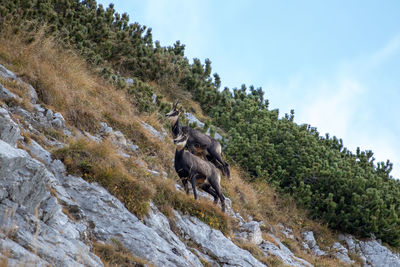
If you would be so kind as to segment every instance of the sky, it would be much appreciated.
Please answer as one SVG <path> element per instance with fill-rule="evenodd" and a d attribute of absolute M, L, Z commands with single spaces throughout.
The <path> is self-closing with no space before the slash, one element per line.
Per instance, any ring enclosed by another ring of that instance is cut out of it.
<path fill-rule="evenodd" d="M 307 123 L 317 128 L 321 135 L 329 134 L 343 139 L 344 145 L 353 152 L 359 147 L 363 150 L 373 150 L 375 162 L 390 160 L 394 165 L 392 175 L 396 178 L 400 178 L 400 21 L 400 1 L 339 0 L 315 1 L 308 0 L 300 1 L 234 0 L 226 1 L 156 0 L 139 1 L 125 0 L 101 0 L 97 2 L 106 6 L 113 2 L 118 13 L 128 13 L 132 22 L 137 22 L 152 28 L 153 40 L 159 40 L 162 46 L 173 45 L 177 40 L 186 45 L 185 54 L 189 59 L 198 58 L 203 62 L 207 58 L 211 59 L 213 71 L 220 75 L 223 87 L 238 88 L 243 84 L 262 87 L 271 109 L 279 109 L 281 115 L 288 114 L 292 108 L 295 112 L 295 122 L 299 124 Z"/>

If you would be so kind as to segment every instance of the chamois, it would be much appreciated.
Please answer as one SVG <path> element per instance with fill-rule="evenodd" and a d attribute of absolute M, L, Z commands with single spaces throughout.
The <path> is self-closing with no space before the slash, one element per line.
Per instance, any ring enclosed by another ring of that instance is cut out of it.
<path fill-rule="evenodd" d="M 177 145 L 175 153 L 174 165 L 175 169 L 183 184 L 187 195 L 189 192 L 188 182 L 190 181 L 193 190 L 194 198 L 198 199 L 196 188 L 196 184 L 202 189 L 210 194 L 214 197 L 214 204 L 218 204 L 218 198 L 221 202 L 222 211 L 225 212 L 225 198 L 221 191 L 220 182 L 220 174 L 214 165 L 185 150 L 186 143 L 189 137 L 188 131 L 185 127 L 173 142 Z"/>
<path fill-rule="evenodd" d="M 201 154 L 205 154 L 206 159 L 214 164 L 217 168 L 221 170 L 224 175 L 230 178 L 230 171 L 229 164 L 222 159 L 221 153 L 222 151 L 220 143 L 215 139 L 199 131 L 188 126 L 184 126 L 179 124 L 179 116 L 182 111 L 182 107 L 177 108 L 178 102 L 177 100 L 173 105 L 172 110 L 168 113 L 165 116 L 171 119 L 172 125 L 172 129 L 173 137 L 176 138 L 184 130 L 188 132 L 189 137 L 187 141 L 186 146 L 191 153 L 197 155 Z"/>

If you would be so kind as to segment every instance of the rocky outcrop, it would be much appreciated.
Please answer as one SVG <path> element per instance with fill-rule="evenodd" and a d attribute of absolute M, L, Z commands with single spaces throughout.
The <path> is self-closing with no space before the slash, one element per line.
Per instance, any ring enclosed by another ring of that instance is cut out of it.
<path fill-rule="evenodd" d="M 114 131 L 112 127 L 108 126 L 106 122 L 102 122 L 100 123 L 101 127 L 100 134 L 97 136 L 93 136 L 86 132 L 85 135 L 91 139 L 91 140 L 99 143 L 105 138 L 109 138 L 113 144 L 119 148 L 119 152 L 123 157 L 128 158 L 130 157 L 129 153 L 133 153 L 136 152 L 139 148 L 139 147 L 129 140 L 127 140 L 123 133 L 119 131 Z"/>
<path fill-rule="evenodd" d="M 276 236 L 270 235 L 270 236 L 274 241 L 274 243 L 273 243 L 269 241 L 263 241 L 259 246 L 266 255 L 272 255 L 278 258 L 285 264 L 291 266 L 305 267 L 310 267 L 313 265 L 306 261 L 297 257 L 291 252 L 289 248 L 288 248 L 282 243 L 280 241 Z"/>
<path fill-rule="evenodd" d="M 62 211 L 62 207 L 58 203 L 56 198 L 50 194 L 48 184 L 56 178 L 46 169 L 44 165 L 31 157 L 26 151 L 14 148 L 0 139 L 0 192 L 1 197 L 0 210 L 3 235 L 2 243 L 8 250 L 12 249 L 7 256 L 11 261 L 23 259 L 29 262 L 34 261 L 35 265 L 53 264 L 59 266 L 83 265 L 92 266 L 101 266 L 102 264 L 98 257 L 90 252 L 90 248 L 80 240 L 80 234 L 81 226 L 70 221 Z M 29 251 L 24 259 L 20 255 L 25 250 Z M 31 256 L 32 253 L 41 259 Z"/>
<path fill-rule="evenodd" d="M 345 263 L 352 264 L 354 263 L 354 260 L 351 260 L 349 256 L 349 252 L 341 243 L 337 242 L 335 242 L 332 247 L 332 249 L 336 258 L 337 258 L 343 262 Z"/>
<path fill-rule="evenodd" d="M 6 259 L 6 266 L 38 266 L 42 267 L 51 265 L 49 263 L 33 253 L 12 240 L 2 233 L 0 235 L 0 258 Z"/>
<path fill-rule="evenodd" d="M 21 85 L 26 88 L 27 88 L 27 93 L 30 98 L 30 103 L 34 104 L 38 101 L 38 96 L 35 89 L 29 84 L 28 84 L 23 81 L 15 74 L 0 64 L 0 77 L 17 83 Z M 11 97 L 14 98 L 20 98 L 15 95 L 16 94 L 11 93 L 8 89 L 4 88 L 0 83 L 0 99 L 4 99 L 2 97 L 4 92 L 9 93 L 10 93 Z"/>
<path fill-rule="evenodd" d="M 241 225 L 240 230 L 236 233 L 235 234 L 235 238 L 237 239 L 241 239 L 252 243 L 256 245 L 258 245 L 263 241 L 262 234 L 259 223 L 254 221 L 250 221 L 252 222 L 247 222 Z"/>
<path fill-rule="evenodd" d="M 142 121 L 141 123 L 142 127 L 148 131 L 155 137 L 161 139 L 159 140 L 164 140 L 165 136 L 167 136 L 167 134 L 165 130 L 163 128 L 163 131 L 161 133 L 155 129 L 155 128 L 148 124 Z"/>
<path fill-rule="evenodd" d="M 8 101 L 6 100 L 21 99 L 13 93 L 11 92 L 0 83 L 0 100 L 4 100 Z"/>
<path fill-rule="evenodd" d="M 216 258 L 218 263 L 224 266 L 265 266 L 252 256 L 249 252 L 238 247 L 230 240 L 223 235 L 220 231 L 211 228 L 196 218 L 186 215 L 182 215 L 175 211 L 174 213 L 176 218 L 176 226 L 180 232 L 180 235 L 186 240 L 190 240 L 199 246 L 204 253 L 214 258 Z"/>
<path fill-rule="evenodd" d="M 14 147 L 16 147 L 17 143 L 17 141 L 21 139 L 20 130 L 19 126 L 12 120 L 7 110 L 3 108 L 0 107 L 0 139 Z"/>
<path fill-rule="evenodd" d="M 158 266 L 197 266 L 198 260 L 192 253 L 182 246 L 177 246 L 176 238 L 163 239 L 157 232 L 158 228 L 155 230 L 144 224 L 135 216 L 129 212 L 121 202 L 96 183 L 90 184 L 78 177 L 66 176 L 61 161 L 54 162 L 53 168 L 60 183 L 55 186 L 60 201 L 69 209 L 75 209 L 74 215 L 90 227 L 90 232 L 97 240 L 108 241 L 113 237 L 118 240 L 135 255 L 148 260 Z M 153 218 L 158 218 L 153 213 Z M 185 254 L 188 257 L 180 257 Z"/>
<path fill-rule="evenodd" d="M 317 244 L 316 239 L 315 241 L 314 235 L 312 231 L 308 231 L 303 233 L 303 238 L 304 242 L 303 243 L 303 247 L 312 251 L 314 255 L 319 256 L 323 256 L 327 254 L 325 251 L 321 250 Z"/>
<path fill-rule="evenodd" d="M 400 255 L 392 252 L 386 247 L 382 245 L 379 241 L 374 239 L 366 241 L 357 240 L 353 236 L 349 235 L 344 235 L 340 234 L 339 239 L 345 242 L 350 252 L 358 254 L 362 261 L 364 266 L 386 266 L 395 267 L 400 266 Z"/>
<path fill-rule="evenodd" d="M 3 177 L 0 181 L 2 200 L 7 199 L 24 206 L 27 211 L 33 213 L 35 212 L 35 208 L 42 204 L 43 200 L 48 198 L 49 194 L 46 190 L 46 185 L 51 174 L 38 162 L 30 157 L 26 151 L 12 147 L 8 144 L 1 140 L 0 141 L 0 177 Z"/>
<path fill-rule="evenodd" d="M 196 118 L 192 113 L 186 112 L 184 114 L 186 118 L 189 122 L 190 123 L 195 123 L 198 127 L 203 128 L 205 124 Z M 215 132 L 214 137 L 217 140 L 222 140 L 222 136 L 217 132 Z M 206 134 L 210 135 L 210 128 L 208 128 Z"/>

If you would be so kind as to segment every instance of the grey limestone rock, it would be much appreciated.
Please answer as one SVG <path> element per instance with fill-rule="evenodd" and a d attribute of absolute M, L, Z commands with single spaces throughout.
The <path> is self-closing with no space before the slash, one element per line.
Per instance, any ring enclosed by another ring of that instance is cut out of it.
<path fill-rule="evenodd" d="M 372 239 L 367 241 L 356 240 L 353 236 L 349 235 L 339 235 L 339 239 L 345 242 L 350 252 L 358 254 L 364 262 L 364 266 L 385 266 L 396 267 L 400 266 L 400 255 L 393 252 L 376 240 Z"/>
<path fill-rule="evenodd" d="M 202 252 L 216 259 L 223 266 L 266 266 L 254 258 L 249 252 L 238 247 L 230 240 L 223 235 L 221 231 L 213 229 L 198 219 L 187 215 L 182 215 L 175 211 L 176 225 L 179 230 L 182 237 L 195 243 L 201 248 Z"/>
<path fill-rule="evenodd" d="M 56 166 L 54 169 L 59 170 L 57 176 L 61 178 L 62 182 L 62 187 L 59 192 L 59 198 L 69 205 L 75 205 L 79 207 L 81 216 L 89 223 L 91 233 L 99 240 L 107 241 L 111 238 L 117 239 L 136 256 L 143 258 L 159 266 L 193 266 L 193 257 L 187 258 L 182 257 L 183 253 L 189 253 L 181 251 L 177 248 L 175 243 L 170 243 L 159 235 L 157 231 L 142 223 L 137 217 L 130 213 L 120 201 L 110 194 L 103 188 L 96 184 L 90 184 L 78 177 L 67 176 L 62 179 L 62 168 Z"/>
<path fill-rule="evenodd" d="M 295 256 L 285 245 L 281 243 L 279 239 L 272 235 L 270 235 L 274 240 L 276 244 L 273 243 L 269 241 L 263 241 L 259 246 L 267 256 L 269 255 L 273 255 L 279 258 L 285 264 L 290 266 L 294 266 L 303 267 L 303 266 L 310 267 L 313 265 L 302 259 Z"/>
<path fill-rule="evenodd" d="M 62 115 L 61 113 L 53 113 L 53 111 L 49 109 L 46 110 L 45 116 L 52 126 L 56 128 L 65 128 L 65 120 Z"/>
<path fill-rule="evenodd" d="M 141 124 L 143 128 L 150 132 L 153 136 L 158 138 L 162 140 L 164 140 L 164 139 L 167 134 L 164 130 L 162 133 L 161 133 L 155 129 L 150 125 L 142 121 Z"/>
<path fill-rule="evenodd" d="M 28 89 L 28 93 L 31 99 L 31 103 L 35 104 L 38 100 L 38 96 L 35 89 L 29 84 L 25 83 L 12 72 L 4 67 L 4 66 L 0 64 L 0 77 L 11 80 L 16 81 L 19 83 L 24 84 Z M 0 83 L 0 100 L 3 96 L 3 92 L 4 86 L 2 89 L 2 85 Z M 7 93 L 11 93 L 11 98 L 16 98 L 16 96 L 12 93 L 7 90 L 7 89 L 5 90 L 9 92 Z"/>
<path fill-rule="evenodd" d="M 185 245 L 171 229 L 168 219 L 151 203 L 151 211 L 148 217 L 144 219 L 145 224 L 157 232 L 157 234 L 165 240 L 172 246 L 174 247 L 173 250 L 174 253 L 186 259 L 194 266 L 203 266 L 198 258 L 198 257 L 188 250 Z"/>
<path fill-rule="evenodd" d="M 0 99 L 2 100 L 19 99 L 20 99 L 20 98 L 6 88 L 0 83 Z"/>
<path fill-rule="evenodd" d="M 38 96 L 36 91 L 31 85 L 27 85 L 28 87 L 28 92 L 31 99 L 31 103 L 34 104 L 36 104 L 38 100 Z"/>
<path fill-rule="evenodd" d="M 321 250 L 317 244 L 312 231 L 307 231 L 302 234 L 304 242 L 303 244 L 304 248 L 312 250 L 313 254 L 317 256 L 323 256 L 327 254 L 326 252 Z"/>
<path fill-rule="evenodd" d="M 100 137 L 96 136 L 93 135 L 88 132 L 84 132 L 84 135 L 92 141 L 96 142 L 97 143 L 101 143 L 101 141 L 102 141 Z"/>
<path fill-rule="evenodd" d="M 258 245 L 263 241 L 262 234 L 261 230 L 260 229 L 259 223 L 254 221 L 253 221 L 246 223 L 242 224 L 239 230 L 239 232 L 235 233 L 235 238 L 243 239 L 247 241 L 255 244 Z"/>
<path fill-rule="evenodd" d="M 131 78 L 126 78 L 125 81 L 128 85 L 133 85 L 134 84 L 134 80 Z"/>
<path fill-rule="evenodd" d="M 185 111 L 185 116 L 187 120 L 188 118 L 189 123 L 196 123 L 199 127 L 203 128 L 205 124 L 196 118 L 192 113 L 186 112 Z M 222 140 L 222 136 L 219 133 L 215 132 L 214 138 L 217 140 Z M 206 133 L 208 135 L 210 135 L 210 129 L 208 129 Z"/>
<path fill-rule="evenodd" d="M 101 136 L 110 138 L 111 142 L 115 145 L 121 149 L 125 150 L 127 151 L 119 151 L 121 155 L 122 156 L 126 158 L 130 157 L 131 156 L 124 152 L 128 152 L 129 153 L 136 152 L 139 148 L 137 145 L 133 144 L 131 140 L 127 140 L 123 133 L 119 131 L 115 131 L 104 122 L 101 122 Z M 101 142 L 101 138 L 96 137 L 95 141 L 97 142 Z M 94 138 L 90 136 L 89 136 L 92 140 Z M 88 134 L 87 132 L 86 135 Z"/>
<path fill-rule="evenodd" d="M 110 127 L 106 124 L 108 123 L 102 122 L 100 123 L 102 128 L 101 129 L 102 134 L 105 135 L 113 133 L 113 131 L 112 127 Z"/>
<path fill-rule="evenodd" d="M 21 208 L 17 208 L 15 214 L 7 219 L 3 217 L 1 222 L 6 232 L 10 232 L 8 227 L 16 227 L 17 229 L 12 231 L 12 239 L 21 246 L 37 255 L 43 260 L 55 266 L 103 266 L 99 258 L 90 252 L 90 248 L 80 241 L 72 238 L 63 232 L 47 225 L 36 216 Z M 0 204 L 0 212 L 5 215 L 7 210 L 12 208 L 15 203 L 7 201 Z"/>
<path fill-rule="evenodd" d="M 334 249 L 335 257 L 344 262 L 349 264 L 353 264 L 354 262 L 355 261 L 351 260 L 348 254 L 348 250 L 341 244 L 339 242 L 335 242 L 332 247 L 333 251 Z"/>
<path fill-rule="evenodd" d="M 57 180 L 52 173 L 48 171 L 44 165 L 30 156 L 26 151 L 14 148 L 0 139 L 0 187 L 2 192 L 6 192 L 0 204 L 0 212 L 1 216 L 0 223 L 2 230 L 12 236 L 12 240 L 20 246 L 40 257 L 42 261 L 37 261 L 38 266 L 45 262 L 58 266 L 102 266 L 101 262 L 80 239 L 80 226 L 71 222 L 63 212 L 56 198 L 48 192 L 48 185 Z M 9 253 L 17 255 L 21 251 L 19 247 L 8 242 L 8 247 L 13 250 Z M 2 242 L 7 242 L 7 238 L 3 238 Z"/>
<path fill-rule="evenodd" d="M 47 165 L 49 165 L 51 162 L 52 161 L 50 152 L 49 152 L 46 150 L 34 140 L 29 140 L 31 141 L 27 144 L 26 145 L 32 155 L 33 155 L 42 162 Z"/>
<path fill-rule="evenodd" d="M 139 148 L 140 147 L 134 144 L 130 143 L 129 145 L 128 143 L 128 149 L 132 152 L 136 152 Z"/>
<path fill-rule="evenodd" d="M 45 115 L 48 120 L 52 120 L 53 118 L 54 113 L 53 112 L 51 109 L 47 109 L 45 113 Z"/>
<path fill-rule="evenodd" d="M 284 234 L 286 238 L 293 239 L 295 238 L 293 232 L 294 231 L 290 228 L 286 227 L 281 223 L 278 223 L 278 227 L 280 228 L 281 233 L 283 233 Z"/>
<path fill-rule="evenodd" d="M 26 249 L 3 234 L 0 234 L 0 259 L 7 259 L 7 266 L 37 266 L 42 267 L 49 266 L 50 264 L 33 253 Z"/>
<path fill-rule="evenodd" d="M 159 172 L 154 170 L 148 169 L 147 168 L 147 172 L 154 176 L 159 177 L 159 176 L 165 179 L 168 178 L 168 173 L 167 173 L 164 171 Z"/>
<path fill-rule="evenodd" d="M 17 79 L 17 76 L 12 72 L 6 68 L 2 65 L 0 63 L 0 76 L 6 79 Z"/>
<path fill-rule="evenodd" d="M 189 122 L 190 123 L 196 123 L 198 127 L 199 127 L 203 128 L 205 124 L 196 118 L 192 113 L 186 112 L 184 113 L 186 114 L 184 114 L 186 118 Z"/>
<path fill-rule="evenodd" d="M 42 201 L 42 200 L 47 198 L 49 194 L 46 190 L 46 183 L 49 179 L 50 173 L 37 161 L 31 158 L 27 152 L 13 147 L 1 140 L 0 141 L 0 184 L 2 188 L 5 188 L 8 193 L 8 199 L 26 207 L 28 211 L 34 213 L 36 208 Z"/>
<path fill-rule="evenodd" d="M 20 132 L 21 132 L 19 127 L 11 118 L 8 111 L 4 108 L 0 108 L 0 139 L 14 147 L 16 147 L 18 141 L 22 138 L 20 134 Z"/>

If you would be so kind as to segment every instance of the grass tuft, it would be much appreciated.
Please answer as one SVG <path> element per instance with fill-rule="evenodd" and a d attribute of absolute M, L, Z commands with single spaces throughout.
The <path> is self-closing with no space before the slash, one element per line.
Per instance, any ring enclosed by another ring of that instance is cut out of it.
<path fill-rule="evenodd" d="M 99 256 L 103 263 L 107 267 L 121 266 L 144 267 L 154 267 L 154 265 L 148 262 L 148 261 L 132 255 L 130 251 L 125 248 L 118 240 L 112 239 L 109 243 L 105 244 L 98 242 L 93 242 L 93 252 L 98 256 Z"/>
<path fill-rule="evenodd" d="M 230 218 L 221 211 L 220 205 L 215 205 L 208 200 L 201 199 L 197 200 L 194 199 L 193 195 L 188 195 L 175 189 L 175 184 L 172 180 L 156 181 L 156 192 L 153 201 L 161 208 L 167 205 L 185 214 L 189 214 L 198 218 L 212 227 L 220 230 L 225 234 L 229 235 L 231 231 L 231 223 Z"/>
<path fill-rule="evenodd" d="M 58 159 L 62 160 L 66 166 L 68 172 L 72 174 L 81 176 L 86 180 L 90 182 L 96 182 L 103 186 L 111 193 L 124 203 L 126 207 L 140 218 L 147 214 L 149 210 L 149 203 L 154 193 L 153 189 L 139 177 L 135 177 L 132 172 L 128 171 L 123 163 L 121 158 L 115 151 L 111 143 L 106 141 L 100 144 L 82 139 L 72 141 L 68 146 L 54 151 L 53 156 Z"/>

